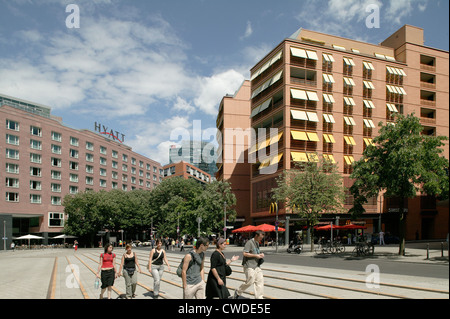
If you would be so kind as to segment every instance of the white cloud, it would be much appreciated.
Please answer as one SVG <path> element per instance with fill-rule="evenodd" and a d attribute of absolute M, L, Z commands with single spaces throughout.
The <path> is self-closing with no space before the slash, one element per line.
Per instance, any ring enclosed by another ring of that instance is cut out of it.
<path fill-rule="evenodd" d="M 252 25 L 250 21 L 247 21 L 247 24 L 246 29 L 244 35 L 240 37 L 240 40 L 243 40 L 249 38 L 253 33 Z"/>
<path fill-rule="evenodd" d="M 188 102 L 184 99 L 179 96 L 177 96 L 176 101 L 173 106 L 173 110 L 178 111 L 185 112 L 189 114 L 195 112 L 195 107 L 191 105 L 192 104 Z"/>
<path fill-rule="evenodd" d="M 211 77 L 204 77 L 198 78 L 197 82 L 199 89 L 198 94 L 194 100 L 195 105 L 201 110 L 206 113 L 214 116 L 217 115 L 218 107 L 221 100 L 226 94 L 234 94 L 244 80 L 244 76 L 240 73 L 233 69 L 212 75 Z"/>

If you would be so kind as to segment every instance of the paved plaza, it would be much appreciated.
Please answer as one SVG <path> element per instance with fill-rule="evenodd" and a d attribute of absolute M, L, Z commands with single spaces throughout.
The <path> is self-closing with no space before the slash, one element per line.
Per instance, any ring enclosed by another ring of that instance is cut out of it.
<path fill-rule="evenodd" d="M 286 247 L 279 247 L 278 254 L 273 247 L 264 247 L 263 252 L 272 258 L 263 265 L 265 280 L 265 298 L 270 299 L 333 299 L 337 298 L 348 299 L 410 298 L 425 299 L 429 298 L 448 299 L 449 282 L 448 278 L 439 278 L 392 274 L 379 274 L 380 287 L 378 289 L 366 281 L 369 275 L 364 268 L 359 271 L 332 268 L 303 266 L 300 261 L 316 257 L 310 252 L 303 252 L 299 255 L 286 254 Z M 98 268 L 99 255 L 104 251 L 100 248 L 89 249 L 81 248 L 76 252 L 72 249 L 47 249 L 23 250 L 0 252 L 0 299 L 99 299 L 100 289 L 94 288 L 95 274 Z M 399 268 L 406 263 L 430 264 L 448 267 L 448 250 L 444 249 L 444 257 L 441 256 L 440 243 L 432 243 L 428 255 L 424 244 L 407 246 L 406 256 L 397 256 L 398 246 L 375 246 L 374 265 L 379 260 L 387 260 L 397 263 Z M 168 250 L 168 255 L 171 271 L 166 268 L 161 285 L 161 299 L 182 299 L 181 279 L 175 273 L 182 256 L 179 252 Z M 153 299 L 153 280 L 147 268 L 149 249 L 135 249 L 143 272 L 138 274 L 137 299 Z M 232 294 L 245 278 L 240 262 L 242 258 L 242 247 L 229 245 L 224 253 L 229 258 L 235 254 L 241 256 L 240 260 L 232 264 L 233 273 L 227 280 L 227 286 Z M 114 283 L 113 299 L 122 298 L 125 291 L 125 283 L 123 277 L 119 277 Z M 277 256 L 298 258 L 298 264 L 285 264 L 272 261 L 277 260 Z M 242 297 L 253 299 L 253 292 L 250 288 Z M 205 263 L 205 281 L 209 270 L 209 257 Z M 115 248 L 119 263 L 123 248 Z M 411 286 L 415 289 L 405 289 Z M 208 250 L 213 251 L 212 245 Z"/>

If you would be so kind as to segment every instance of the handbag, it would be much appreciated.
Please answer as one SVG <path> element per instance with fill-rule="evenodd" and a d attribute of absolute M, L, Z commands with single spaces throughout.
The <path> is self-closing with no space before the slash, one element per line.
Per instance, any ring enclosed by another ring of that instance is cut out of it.
<path fill-rule="evenodd" d="M 125 268 L 125 269 L 130 277 L 133 276 L 134 272 L 135 272 L 135 268 Z"/>
<path fill-rule="evenodd" d="M 227 264 L 226 263 L 226 259 L 224 255 L 221 251 L 217 250 L 221 255 L 224 259 L 225 263 L 225 274 L 226 276 L 230 276 L 232 274 L 232 270 L 230 266 Z"/>

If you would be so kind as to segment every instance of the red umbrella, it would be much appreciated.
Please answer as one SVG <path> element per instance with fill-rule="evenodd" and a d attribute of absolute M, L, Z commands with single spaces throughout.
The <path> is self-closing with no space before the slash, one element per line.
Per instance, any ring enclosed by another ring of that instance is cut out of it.
<path fill-rule="evenodd" d="M 326 226 L 314 227 L 316 231 L 317 230 L 327 230 L 327 231 L 331 230 L 331 225 L 324 225 Z M 343 226 L 334 225 L 332 226 L 333 230 L 336 229 L 343 229 Z"/>
<path fill-rule="evenodd" d="M 347 225 L 341 226 L 341 229 L 367 229 L 367 227 L 365 226 L 359 225 L 349 224 Z"/>
<path fill-rule="evenodd" d="M 248 232 L 252 232 L 256 230 L 255 227 L 256 226 L 249 225 L 233 230 L 232 233 Z"/>
<path fill-rule="evenodd" d="M 275 226 L 267 224 L 262 224 L 255 227 L 255 230 L 260 230 L 266 232 L 271 232 L 276 231 L 275 228 Z M 284 232 L 285 230 L 284 228 L 280 227 L 278 227 L 278 231 Z"/>

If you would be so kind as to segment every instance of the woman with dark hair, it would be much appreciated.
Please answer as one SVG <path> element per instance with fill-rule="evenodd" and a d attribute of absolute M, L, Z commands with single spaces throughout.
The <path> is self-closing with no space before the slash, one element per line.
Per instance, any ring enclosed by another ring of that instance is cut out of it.
<path fill-rule="evenodd" d="M 215 298 L 222 299 L 226 299 L 230 297 L 230 294 L 226 286 L 226 276 L 231 274 L 231 269 L 229 265 L 234 261 L 238 260 L 240 256 L 234 256 L 227 262 L 225 255 L 223 253 L 226 247 L 226 239 L 220 238 L 216 243 L 216 250 L 212 254 L 210 259 L 211 263 L 211 269 L 208 275 L 206 286 L 206 299 L 211 299 Z"/>
<path fill-rule="evenodd" d="M 100 261 L 98 270 L 97 277 L 100 278 L 102 283 L 101 288 L 100 299 L 103 299 L 104 292 L 108 289 L 108 299 L 111 299 L 111 293 L 115 278 L 117 278 L 117 274 L 115 268 L 115 260 L 116 254 L 112 253 L 113 249 L 113 244 L 109 244 L 105 246 L 104 252 L 100 256 Z M 101 270 L 101 276 L 99 275 Z"/>
<path fill-rule="evenodd" d="M 165 251 L 161 248 L 162 242 L 159 238 L 156 241 L 156 247 L 150 251 L 149 259 L 148 268 L 152 275 L 154 282 L 154 287 L 153 292 L 154 298 L 158 298 L 159 295 L 160 283 L 164 270 L 163 262 L 165 262 L 168 267 L 169 271 L 171 271 L 171 269 L 166 256 Z"/>
<path fill-rule="evenodd" d="M 137 284 L 136 265 L 140 273 L 142 273 L 138 260 L 137 256 L 132 250 L 132 246 L 128 243 L 125 248 L 126 251 L 122 258 L 120 268 L 118 273 L 119 277 L 122 272 L 123 267 L 123 275 L 125 280 L 126 288 L 126 298 L 129 299 L 136 297 L 135 293 Z"/>

